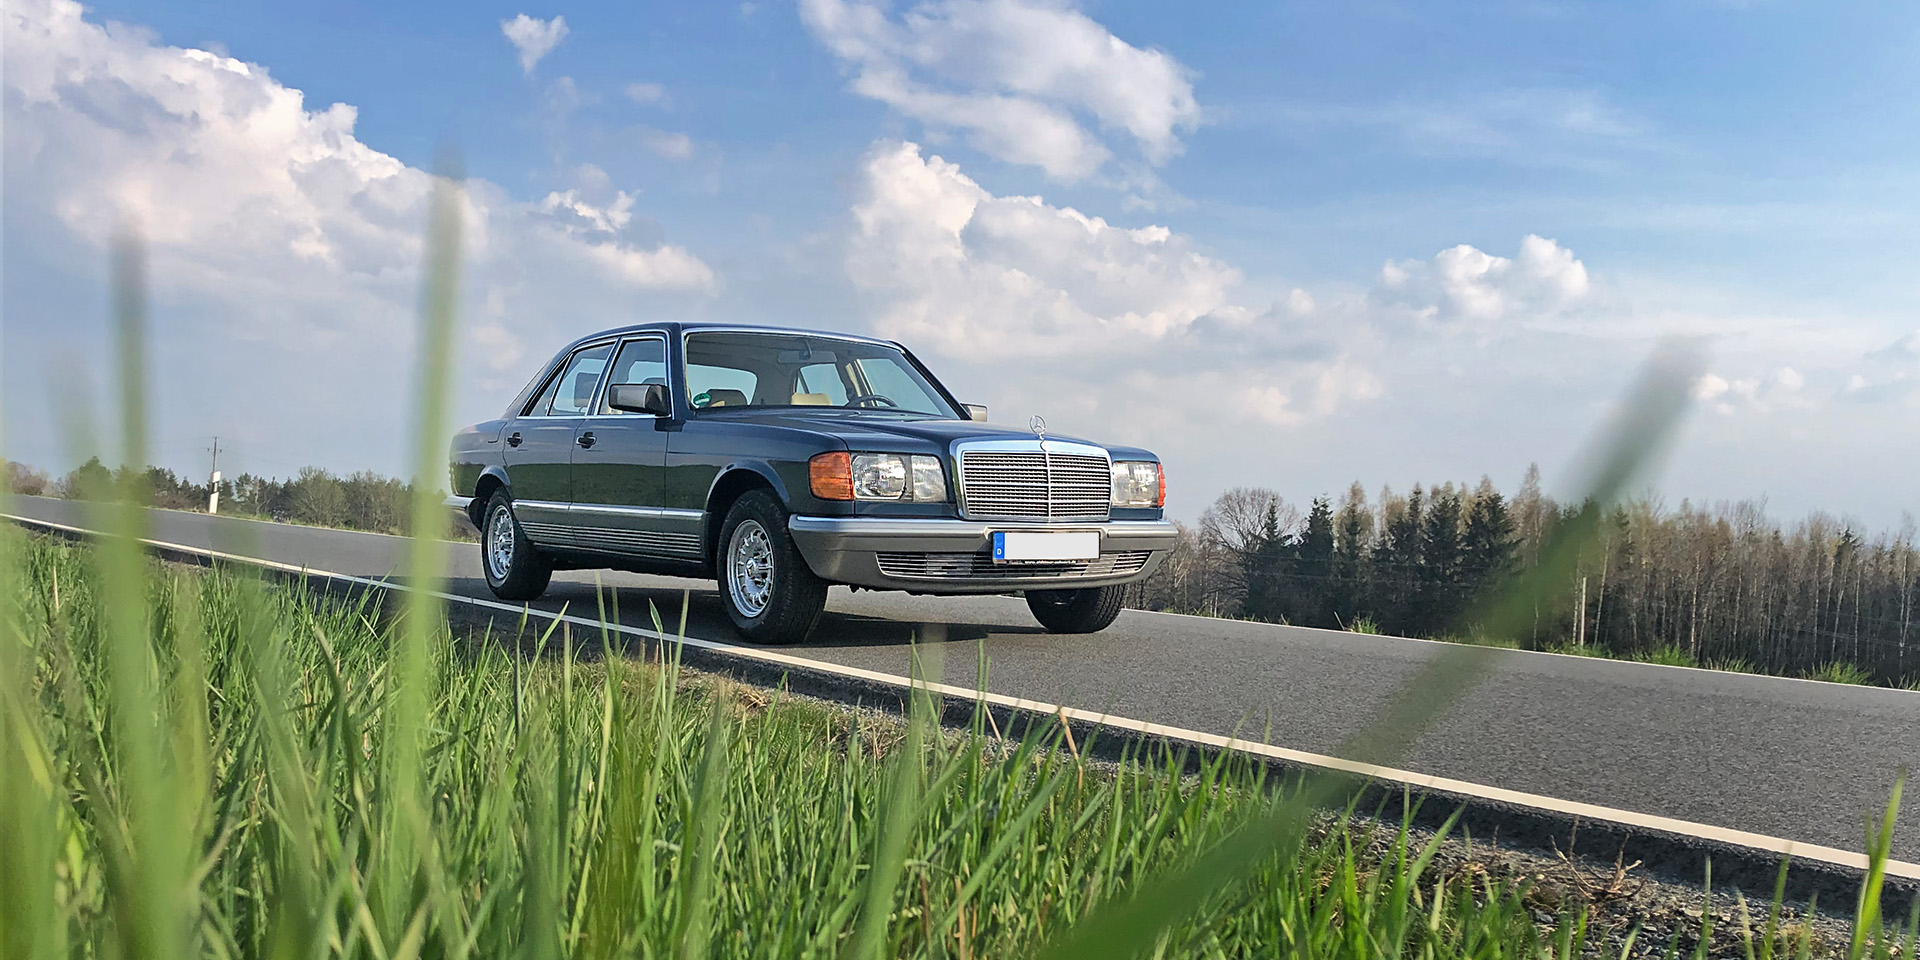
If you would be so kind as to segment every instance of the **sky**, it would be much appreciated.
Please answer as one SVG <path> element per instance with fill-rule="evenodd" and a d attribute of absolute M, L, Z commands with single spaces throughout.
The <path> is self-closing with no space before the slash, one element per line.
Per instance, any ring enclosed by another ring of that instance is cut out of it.
<path fill-rule="evenodd" d="M 468 179 L 455 415 L 464 423 L 494 417 L 553 351 L 576 336 L 619 324 L 672 319 L 796 325 L 886 336 L 908 344 L 962 397 L 1017 425 L 1039 412 L 1052 431 L 1153 448 L 1168 464 L 1171 514 L 1189 522 L 1229 486 L 1266 485 L 1295 503 L 1348 488 L 1491 479 L 1508 491 L 1538 462 L 1551 492 L 1568 493 L 1567 465 L 1660 342 L 1678 339 L 1706 356 L 1693 411 L 1653 484 L 1666 505 L 1760 499 L 1782 520 L 1819 509 L 1886 530 L 1920 512 L 1920 98 L 1920 6 L 1727 0 L 1170 4 L 1028 0 L 448 3 L 5 0 L 1 394 L 6 455 L 58 472 L 108 447 L 108 247 L 116 230 L 136 229 L 149 246 L 153 460 L 198 476 L 218 435 L 225 472 L 407 471 L 421 251 L 431 171 L 453 156 Z"/>

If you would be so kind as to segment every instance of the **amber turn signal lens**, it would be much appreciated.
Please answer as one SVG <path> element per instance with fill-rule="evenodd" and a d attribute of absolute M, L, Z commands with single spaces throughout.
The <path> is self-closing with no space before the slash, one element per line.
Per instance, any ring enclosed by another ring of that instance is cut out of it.
<path fill-rule="evenodd" d="M 1158 490 L 1155 505 L 1155 507 L 1163 508 L 1166 500 L 1166 481 L 1164 468 L 1164 464 L 1156 463 L 1156 468 L 1158 475 Z"/>
<path fill-rule="evenodd" d="M 840 451 L 816 455 L 809 460 L 810 490 L 815 497 L 824 500 L 850 501 L 854 499 L 850 454 Z"/>

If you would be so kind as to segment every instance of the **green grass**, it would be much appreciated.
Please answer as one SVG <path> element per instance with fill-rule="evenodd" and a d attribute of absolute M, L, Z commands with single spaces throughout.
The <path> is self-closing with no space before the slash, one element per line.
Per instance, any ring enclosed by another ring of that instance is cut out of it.
<path fill-rule="evenodd" d="M 993 957 L 1070 944 L 1078 921 L 1137 896 L 1163 877 L 1242 849 L 1231 841 L 1250 824 L 1299 814 L 1297 788 L 1271 780 L 1262 765 L 1229 754 L 1197 760 L 1152 750 L 1117 765 L 1091 763 L 1054 728 L 1007 743 L 981 720 L 968 730 L 946 732 L 680 672 L 674 664 L 602 655 L 603 637 L 548 633 L 543 656 L 494 639 L 457 640 L 440 620 L 421 631 L 355 602 L 261 583 L 242 573 L 151 566 L 144 594 L 156 696 L 153 773 L 175 796 L 162 827 L 181 859 L 168 874 L 146 865 L 126 782 L 129 744 L 111 721 L 113 629 L 97 551 L 6 530 L 0 537 L 19 565 L 4 594 L 19 673 L 8 687 L 3 860 L 13 895 L 0 904 L 4 956 L 432 956 Z M 1578 911 L 1535 923 L 1524 886 L 1431 869 L 1438 838 L 1418 840 L 1403 826 L 1342 817 L 1256 859 L 1241 883 L 1218 886 L 1149 939 L 1162 956 L 1497 957 L 1577 954 Z M 396 783 L 396 660 L 406 637 L 422 640 L 415 782 Z M 125 950 L 137 923 L 168 937 Z"/>
<path fill-rule="evenodd" d="M 1673 666 L 1700 667 L 1699 661 L 1690 652 L 1683 648 L 1669 645 L 1636 652 L 1629 658 L 1636 662 Z"/>
<path fill-rule="evenodd" d="M 1103 907 L 1132 904 L 1166 878 L 1243 852 L 1245 831 L 1304 816 L 1299 785 L 1276 782 L 1259 763 L 1230 754 L 1197 759 L 1152 749 L 1117 765 L 1092 763 L 1054 727 L 1005 742 L 982 717 L 969 729 L 949 732 L 680 672 L 674 664 L 603 653 L 601 636 L 548 632 L 541 655 L 497 637 L 456 639 L 441 620 L 422 632 L 357 602 L 264 583 L 240 572 L 149 565 L 143 603 L 159 724 L 149 728 L 153 773 L 175 798 L 162 825 L 180 859 L 169 874 L 143 868 L 125 741 L 111 721 L 113 626 L 99 551 L 6 530 L 0 545 L 19 565 L 4 592 L 16 682 L 7 685 L 5 806 L 0 807 L 0 863 L 13 895 L 0 902 L 0 953 L 8 957 L 169 956 L 989 957 L 1068 949 Z M 1213 885 L 1147 941 L 1160 956 L 1491 957 L 1578 956 L 1587 918 L 1572 904 L 1537 924 L 1525 885 L 1432 868 L 1438 837 L 1344 816 L 1255 857 L 1241 882 Z M 407 634 L 422 640 L 415 785 L 395 782 L 396 660 Z M 168 937 L 126 950 L 135 923 Z"/>
<path fill-rule="evenodd" d="M 6 592 L 28 667 L 8 715 L 7 875 L 23 895 L 4 906 L 9 956 L 115 956 L 136 923 L 165 935 L 136 951 L 145 956 L 509 956 L 1002 956 L 1022 952 L 1168 865 L 1191 862 L 1277 799 L 1260 766 L 1228 757 L 1203 760 L 1195 773 L 1164 753 L 1117 769 L 1091 765 L 1052 731 L 1007 744 L 979 728 L 953 735 L 681 674 L 673 665 L 598 657 L 600 636 L 549 636 L 555 655 L 529 658 L 496 641 L 458 645 L 440 622 L 420 632 L 353 603 L 260 584 L 234 572 L 155 569 L 145 592 L 161 724 L 146 729 L 177 746 L 148 759 L 176 797 L 161 826 L 183 858 L 168 874 L 145 870 L 124 780 L 130 743 L 110 721 L 112 631 L 95 551 L 6 532 L 20 572 Z M 1223 891 L 1161 935 L 1172 954 L 1249 956 L 1293 949 L 1319 956 L 1362 956 L 1393 943 L 1446 957 L 1532 953 L 1543 941 L 1512 890 L 1474 890 L 1465 879 L 1430 879 L 1405 833 L 1389 830 L 1382 858 L 1360 855 L 1372 840 L 1361 827 L 1341 827 L 1260 864 L 1243 889 Z M 395 679 L 401 644 L 424 637 L 415 783 L 387 758 L 398 736 Z"/>
<path fill-rule="evenodd" d="M 1804 674 L 1805 679 L 1855 685 L 1871 685 L 1874 681 L 1872 674 L 1857 665 L 1844 662 L 1828 662 L 1815 669 Z"/>

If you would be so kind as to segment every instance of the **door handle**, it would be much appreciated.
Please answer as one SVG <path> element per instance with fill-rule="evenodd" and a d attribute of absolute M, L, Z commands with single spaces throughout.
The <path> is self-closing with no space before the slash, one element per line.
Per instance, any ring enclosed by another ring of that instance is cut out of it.
<path fill-rule="evenodd" d="M 506 441 L 509 446 L 518 447 L 523 441 L 520 433 L 516 431 L 507 437 Z"/>
<path fill-rule="evenodd" d="M 576 438 L 576 443 L 583 448 L 591 448 L 597 442 L 592 431 L 587 431 Z"/>

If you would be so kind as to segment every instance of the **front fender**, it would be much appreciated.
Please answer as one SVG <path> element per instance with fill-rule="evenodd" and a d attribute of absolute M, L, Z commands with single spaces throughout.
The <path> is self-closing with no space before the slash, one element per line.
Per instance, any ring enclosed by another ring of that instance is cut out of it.
<path fill-rule="evenodd" d="M 755 459 L 742 459 L 727 463 L 718 471 L 706 497 L 707 510 L 711 513 L 720 499 L 728 497 L 742 486 L 743 474 L 751 474 L 771 486 L 778 499 L 791 510 L 794 505 L 789 484 L 769 462 Z"/>

